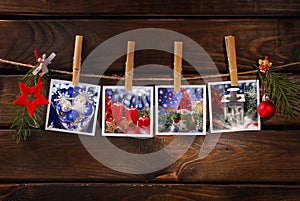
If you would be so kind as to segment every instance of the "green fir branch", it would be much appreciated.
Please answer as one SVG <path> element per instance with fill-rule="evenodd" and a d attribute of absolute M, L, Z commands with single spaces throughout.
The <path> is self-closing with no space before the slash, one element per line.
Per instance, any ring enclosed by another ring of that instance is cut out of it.
<path fill-rule="evenodd" d="M 267 84 L 267 90 L 272 93 L 270 95 L 270 99 L 276 106 L 277 110 L 281 113 L 285 115 L 289 118 L 295 118 L 300 114 L 299 101 L 300 97 L 299 95 L 300 93 L 299 86 L 295 83 L 288 79 L 287 76 L 274 70 L 270 69 L 266 74 Z"/>
<path fill-rule="evenodd" d="M 290 80 L 288 78 L 285 74 L 279 72 L 275 69 L 270 69 L 265 73 L 260 72 L 258 66 L 254 66 L 258 69 L 258 78 L 260 82 L 261 88 L 263 89 L 263 93 L 268 93 L 270 101 L 274 103 L 278 112 L 285 115 L 288 118 L 296 118 L 300 113 L 299 103 L 300 97 L 300 90 L 298 85 Z M 265 90 L 266 87 L 266 92 Z"/>
<path fill-rule="evenodd" d="M 45 107 L 39 106 L 37 107 L 33 116 L 30 116 L 25 106 L 15 105 L 11 104 L 11 109 L 12 113 L 16 114 L 12 120 L 11 129 L 13 129 L 13 133 L 12 131 L 13 136 L 17 143 L 18 143 L 22 140 L 27 140 L 28 138 L 31 134 L 31 129 L 40 129 L 41 115 L 42 117 L 43 109 Z M 26 85 L 31 86 L 35 85 L 38 78 L 31 73 L 36 69 L 34 68 L 29 71 L 21 78 L 19 80 L 25 83 Z M 45 87 L 46 86 L 47 86 L 48 81 L 45 75 L 42 77 L 43 85 L 42 93 L 45 97 L 45 95 L 47 91 Z M 20 94 L 15 97 L 17 98 Z"/>

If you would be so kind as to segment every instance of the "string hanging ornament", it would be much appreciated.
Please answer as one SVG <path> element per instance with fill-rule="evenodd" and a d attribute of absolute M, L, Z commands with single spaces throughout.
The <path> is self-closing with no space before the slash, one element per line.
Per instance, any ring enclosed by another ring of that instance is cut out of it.
<path fill-rule="evenodd" d="M 262 80 L 261 84 L 263 88 L 263 92 L 262 101 L 258 106 L 257 110 L 259 114 L 262 118 L 268 119 L 272 117 L 275 113 L 276 112 L 276 108 L 274 104 L 269 100 L 269 95 L 267 85 L 267 80 L 266 76 L 264 76 L 264 80 Z M 268 56 L 265 56 L 264 60 L 261 59 L 260 58 L 258 62 L 259 66 L 259 71 L 257 71 L 263 75 L 264 75 L 268 72 L 272 65 L 272 62 L 269 61 Z"/>

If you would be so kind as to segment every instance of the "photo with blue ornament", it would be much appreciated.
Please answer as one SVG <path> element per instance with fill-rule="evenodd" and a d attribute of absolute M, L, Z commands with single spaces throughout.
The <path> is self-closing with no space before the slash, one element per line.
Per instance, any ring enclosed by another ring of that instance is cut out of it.
<path fill-rule="evenodd" d="M 46 130 L 50 130 L 57 131 L 73 133 L 78 134 L 90 135 L 95 136 L 96 122 L 99 104 L 100 94 L 100 86 L 80 83 L 79 82 L 78 86 L 73 86 L 71 82 L 63 80 L 52 79 L 50 84 L 49 99 L 50 104 L 48 106 L 46 124 Z"/>

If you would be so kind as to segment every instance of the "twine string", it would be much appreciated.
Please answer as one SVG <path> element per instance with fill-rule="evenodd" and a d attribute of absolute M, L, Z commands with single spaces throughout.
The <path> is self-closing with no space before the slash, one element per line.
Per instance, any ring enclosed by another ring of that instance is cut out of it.
<path fill-rule="evenodd" d="M 85 73 L 81 73 L 80 76 L 95 78 L 107 79 L 116 80 L 125 80 L 125 77 L 123 77 L 116 75 L 109 75 L 111 76 L 105 75 L 98 75 Z M 228 73 L 224 73 L 222 74 L 214 75 L 210 75 L 196 76 L 184 78 L 186 80 L 191 80 L 204 79 L 211 78 L 224 77 L 228 77 L 231 75 Z M 2 59 L 0 57 L 0 63 L 4 63 L 17 66 L 21 66 L 29 68 L 35 68 L 36 66 L 30 64 L 26 64 L 18 62 Z M 165 78 L 167 77 L 156 78 L 150 77 L 152 78 L 132 78 L 135 80 L 139 81 L 143 81 L 147 80 L 147 81 L 151 80 L 164 81 L 171 81 L 174 79 L 172 78 Z M 277 66 L 275 67 L 271 67 L 277 69 L 284 68 L 296 65 L 300 65 L 300 62 L 295 62 L 291 63 Z M 53 69 L 48 70 L 51 72 L 69 75 L 73 75 L 73 72 L 66 71 Z M 243 75 L 254 74 L 258 72 L 258 69 L 254 70 L 252 70 L 236 73 L 239 75 Z"/>

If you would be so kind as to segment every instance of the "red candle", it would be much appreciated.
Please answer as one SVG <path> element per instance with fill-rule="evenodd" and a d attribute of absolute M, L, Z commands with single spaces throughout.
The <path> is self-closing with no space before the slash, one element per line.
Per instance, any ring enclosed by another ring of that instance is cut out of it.
<path fill-rule="evenodd" d="M 126 111 L 126 118 L 127 120 L 131 120 L 134 124 L 137 124 L 138 115 L 138 111 L 137 108 L 136 108 L 130 107 L 132 108 L 127 108 Z"/>
<path fill-rule="evenodd" d="M 124 105 L 121 103 L 117 103 L 119 102 L 112 104 L 111 108 L 112 112 L 112 114 L 113 118 L 117 121 L 115 122 L 120 122 L 122 120 L 124 109 Z"/>
<path fill-rule="evenodd" d="M 144 121 L 140 118 L 142 117 L 140 117 L 137 122 L 137 126 L 140 127 L 142 127 L 144 125 Z"/>
<path fill-rule="evenodd" d="M 142 117 L 141 116 L 138 120 L 138 124 L 137 122 L 138 127 L 148 127 L 150 124 L 150 118 L 145 116 Z"/>

